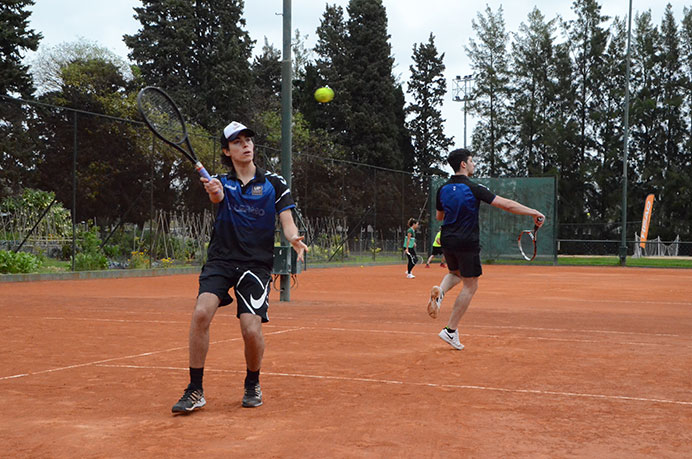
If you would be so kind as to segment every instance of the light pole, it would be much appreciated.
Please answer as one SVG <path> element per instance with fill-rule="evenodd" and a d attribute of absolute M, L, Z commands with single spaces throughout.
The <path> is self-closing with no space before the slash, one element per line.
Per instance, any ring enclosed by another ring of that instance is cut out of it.
<path fill-rule="evenodd" d="M 467 146 L 467 103 L 473 99 L 471 93 L 475 79 L 472 74 L 461 77 L 458 74 L 454 80 L 455 85 L 453 91 L 453 100 L 459 102 L 464 102 L 463 110 L 464 116 L 464 140 L 463 144 L 465 149 Z"/>
<path fill-rule="evenodd" d="M 624 116 L 624 137 L 623 168 L 622 209 L 622 224 L 621 243 L 619 251 L 620 266 L 625 266 L 627 254 L 627 244 L 626 240 L 627 226 L 627 166 L 629 147 L 629 114 L 630 94 L 629 90 L 630 86 L 630 55 L 631 33 L 632 0 L 629 0 L 628 31 L 626 59 L 626 64 Z"/>

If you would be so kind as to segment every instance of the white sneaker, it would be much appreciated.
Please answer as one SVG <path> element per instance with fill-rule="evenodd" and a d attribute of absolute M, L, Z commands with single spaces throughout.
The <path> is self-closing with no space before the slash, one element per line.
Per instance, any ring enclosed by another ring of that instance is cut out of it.
<path fill-rule="evenodd" d="M 408 279 L 412 279 L 416 277 L 411 273 L 408 273 L 407 276 Z"/>
<path fill-rule="evenodd" d="M 452 334 L 449 333 L 445 327 L 439 334 L 440 338 L 448 343 L 453 347 L 458 350 L 464 349 L 464 346 L 460 343 L 459 338 L 458 329 Z"/>
<path fill-rule="evenodd" d="M 438 314 L 441 307 L 441 303 L 444 296 L 444 294 L 439 286 L 434 286 L 431 291 L 430 298 L 427 307 L 427 311 L 431 318 L 436 318 Z"/>

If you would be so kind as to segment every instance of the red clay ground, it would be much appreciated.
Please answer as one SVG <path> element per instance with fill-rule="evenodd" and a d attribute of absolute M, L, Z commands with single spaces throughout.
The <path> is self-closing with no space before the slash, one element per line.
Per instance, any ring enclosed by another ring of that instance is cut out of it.
<path fill-rule="evenodd" d="M 415 268 L 416 280 L 405 279 L 403 266 L 312 269 L 301 274 L 290 303 L 281 303 L 273 292 L 269 323 L 264 328 L 267 346 L 261 379 L 266 404 L 254 410 L 240 407 L 245 366 L 234 305 L 221 310 L 212 324 L 212 342 L 205 372 L 206 408 L 187 416 L 172 416 L 170 410 L 187 384 L 187 330 L 197 284 L 195 275 L 107 280 L 57 281 L 0 284 L 1 337 L 0 402 L 6 408 L 0 421 L 3 457 L 165 457 L 175 455 L 219 457 L 692 457 L 692 272 L 684 270 L 519 266 L 486 266 L 477 294 L 461 325 L 463 351 L 454 350 L 436 336 L 448 317 L 452 296 L 446 297 L 440 318 L 431 320 L 425 310 L 429 288 L 440 281 L 444 270 Z"/>

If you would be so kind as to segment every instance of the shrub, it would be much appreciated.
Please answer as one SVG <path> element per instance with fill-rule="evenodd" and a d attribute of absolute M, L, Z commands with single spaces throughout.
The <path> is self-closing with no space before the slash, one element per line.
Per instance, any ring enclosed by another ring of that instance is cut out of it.
<path fill-rule="evenodd" d="M 0 253 L 0 273 L 6 274 L 9 273 L 27 273 L 36 272 L 41 265 L 41 261 L 35 256 L 31 254 L 23 252 L 15 252 L 1 250 Z"/>
<path fill-rule="evenodd" d="M 83 271 L 102 270 L 108 268 L 108 261 L 106 257 L 102 254 L 96 253 L 90 252 L 92 253 L 78 253 L 75 258 L 75 271 Z"/>
<path fill-rule="evenodd" d="M 148 255 L 144 252 L 138 251 L 131 252 L 131 257 L 129 261 L 129 269 L 144 269 L 149 268 L 149 259 Z"/>

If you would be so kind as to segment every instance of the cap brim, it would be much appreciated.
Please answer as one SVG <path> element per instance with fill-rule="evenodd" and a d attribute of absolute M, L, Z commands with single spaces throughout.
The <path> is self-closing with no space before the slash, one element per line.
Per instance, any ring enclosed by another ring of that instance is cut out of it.
<path fill-rule="evenodd" d="M 255 136 L 255 132 L 248 128 L 246 128 L 235 133 L 228 138 L 228 142 L 236 139 L 239 135 L 243 134 L 248 137 L 253 137 Z"/>

